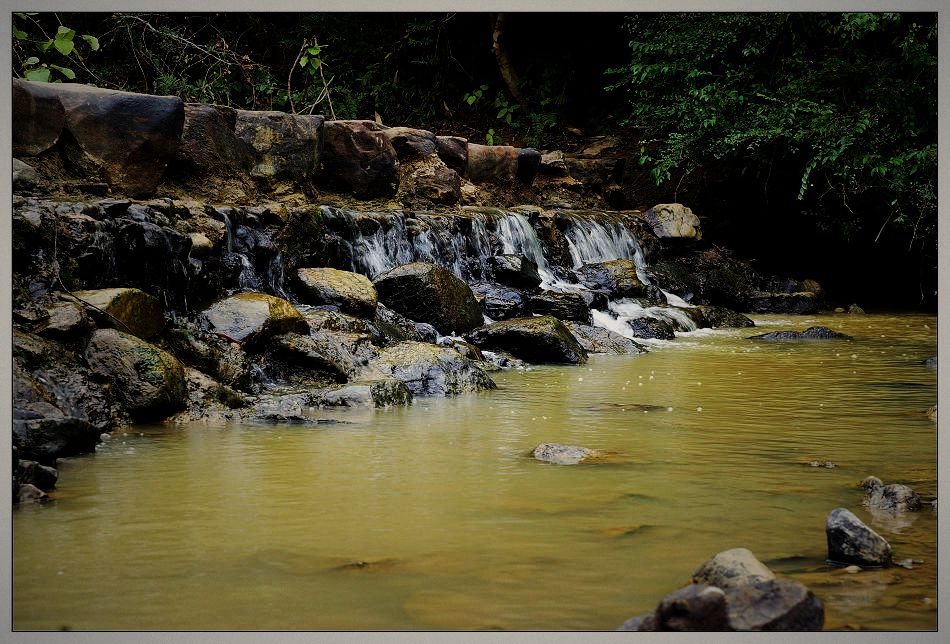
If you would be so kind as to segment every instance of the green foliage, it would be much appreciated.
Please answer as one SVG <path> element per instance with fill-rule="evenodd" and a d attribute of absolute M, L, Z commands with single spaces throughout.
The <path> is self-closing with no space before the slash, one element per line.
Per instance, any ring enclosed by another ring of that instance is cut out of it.
<path fill-rule="evenodd" d="M 630 63 L 607 71 L 614 82 L 608 89 L 627 98 L 627 123 L 644 128 L 640 161 L 658 183 L 678 180 L 697 163 L 727 162 L 763 173 L 777 163 L 798 168 L 800 180 L 792 197 L 807 202 L 811 208 L 832 218 L 830 224 L 843 231 L 860 229 L 874 207 L 853 208 L 857 204 L 889 203 L 891 220 L 901 222 L 901 213 L 915 212 L 914 218 L 903 216 L 918 236 L 936 231 L 936 26 L 934 17 L 892 13 L 810 14 L 641 14 L 628 19 Z"/>
<path fill-rule="evenodd" d="M 33 13 L 15 12 L 13 17 L 14 54 L 20 58 L 20 68 L 26 80 L 45 82 L 58 82 L 77 79 L 76 71 L 62 63 L 71 60 L 83 65 L 76 41 L 76 31 L 60 24 L 52 37 L 48 36 L 41 23 L 34 17 L 39 14 Z M 98 39 L 91 35 L 85 34 L 80 36 L 80 40 L 89 51 L 97 51 L 100 47 Z M 36 54 L 42 54 L 42 59 Z"/>
<path fill-rule="evenodd" d="M 489 89 L 488 85 L 483 84 L 471 92 L 467 93 L 463 96 L 463 102 L 470 107 L 472 107 L 481 100 L 485 92 Z"/>

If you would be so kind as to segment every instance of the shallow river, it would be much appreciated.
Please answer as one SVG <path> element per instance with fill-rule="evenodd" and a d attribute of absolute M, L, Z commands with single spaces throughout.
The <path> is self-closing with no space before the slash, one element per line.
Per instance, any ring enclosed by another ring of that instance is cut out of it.
<path fill-rule="evenodd" d="M 936 495 L 936 425 L 923 412 L 936 402 L 936 371 L 920 363 L 936 352 L 936 319 L 930 315 L 755 317 L 760 329 L 698 331 L 633 358 L 595 356 L 583 367 L 541 367 L 493 374 L 499 390 L 449 399 L 419 399 L 409 408 L 319 414 L 345 422 L 312 426 L 150 426 L 116 434 L 92 456 L 62 460 L 55 502 L 14 512 L 14 625 L 15 629 L 132 630 L 613 630 L 630 616 L 652 610 L 663 595 L 683 585 L 702 562 L 723 549 L 746 546 L 777 573 L 800 580 L 825 601 L 827 629 L 923 630 L 936 628 L 936 511 L 928 508 L 895 520 L 873 517 L 861 508 L 860 480 L 869 475 L 911 485 L 928 501 Z M 896 561 L 914 560 L 911 566 L 852 574 L 826 565 L 825 518 L 833 508 L 850 508 L 891 543 Z M 620 463 L 561 467 L 535 461 L 525 455 L 540 442 L 559 442 L 618 452 Z M 746 339 L 755 333 L 807 326 L 820 323 L 856 336 L 851 342 L 761 343 Z M 811 460 L 833 461 L 834 469 L 808 467 Z"/>

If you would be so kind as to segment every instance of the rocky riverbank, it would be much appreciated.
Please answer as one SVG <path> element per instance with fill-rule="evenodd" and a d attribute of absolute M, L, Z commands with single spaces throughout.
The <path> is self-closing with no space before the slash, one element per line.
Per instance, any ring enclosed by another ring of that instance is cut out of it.
<path fill-rule="evenodd" d="M 13 307 L 14 311 L 14 458 L 53 469 L 57 458 L 92 451 L 102 435 L 132 423 L 164 421 L 320 422 L 319 407 L 403 405 L 420 396 L 451 395 L 494 388 L 491 371 L 534 363 L 583 363 L 592 351 L 637 356 L 650 342 L 702 327 L 753 326 L 741 312 L 812 313 L 825 305 L 825 291 L 815 282 L 760 274 L 752 265 L 703 240 L 701 219 L 681 203 L 618 211 L 614 187 L 625 159 L 474 144 L 459 138 L 365 121 L 327 121 L 319 116 L 251 112 L 75 85 L 52 85 L 15 80 L 14 89 Z M 25 483 L 51 490 L 56 477 L 14 476 L 14 501 Z"/>

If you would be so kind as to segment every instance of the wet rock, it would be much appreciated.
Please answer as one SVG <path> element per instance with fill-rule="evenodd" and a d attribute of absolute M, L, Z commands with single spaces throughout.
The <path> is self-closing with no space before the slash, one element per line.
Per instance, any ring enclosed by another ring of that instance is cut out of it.
<path fill-rule="evenodd" d="M 538 171 L 540 164 L 541 156 L 540 152 L 532 148 L 520 148 L 518 151 L 518 163 L 516 176 L 520 182 L 527 184 L 531 184 Z"/>
<path fill-rule="evenodd" d="M 89 159 L 101 168 L 111 186 L 134 197 L 148 196 L 153 193 L 169 163 L 177 152 L 184 123 L 184 103 L 180 98 L 131 93 L 71 83 L 56 84 L 55 89 L 65 110 L 65 126 Z"/>
<path fill-rule="evenodd" d="M 31 484 L 21 484 L 19 487 L 16 501 L 20 504 L 23 505 L 31 503 L 42 503 L 48 501 L 48 495 L 43 491 L 37 487 Z"/>
<path fill-rule="evenodd" d="M 461 176 L 465 176 L 467 172 L 468 158 L 468 140 L 460 137 L 446 136 L 436 136 L 436 150 L 439 157 L 448 167 L 454 170 Z"/>
<path fill-rule="evenodd" d="M 253 347 L 259 346 L 268 339 L 274 336 L 289 332 L 300 333 L 309 333 L 307 322 L 294 306 L 284 299 L 261 293 L 246 292 L 220 300 L 207 309 L 203 313 L 211 327 L 212 331 L 225 337 L 229 340 Z"/>
<path fill-rule="evenodd" d="M 862 315 L 866 313 L 861 307 L 856 304 L 852 304 L 847 308 L 847 313 L 857 315 Z"/>
<path fill-rule="evenodd" d="M 587 353 L 600 353 L 614 355 L 639 355 L 647 351 L 643 346 L 613 331 L 599 327 L 590 326 L 567 320 L 565 324 Z"/>
<path fill-rule="evenodd" d="M 886 540 L 868 527 L 846 508 L 837 508 L 829 514 L 826 523 L 826 532 L 828 548 L 828 561 L 840 564 L 855 564 L 863 566 L 886 566 L 891 563 L 892 555 L 891 547 Z"/>
<path fill-rule="evenodd" d="M 697 631 L 727 631 L 732 630 L 729 617 L 729 608 L 725 594 L 722 589 L 712 586 L 697 584 L 692 584 L 669 594 L 663 598 L 654 613 L 654 622 L 658 631 L 692 632 Z"/>
<path fill-rule="evenodd" d="M 443 346 L 451 348 L 467 359 L 477 362 L 484 362 L 485 358 L 481 351 L 473 345 L 461 339 L 454 337 L 442 337 L 435 343 Z"/>
<path fill-rule="evenodd" d="M 399 183 L 397 154 L 389 140 L 374 121 L 344 121 L 327 121 L 324 125 L 324 149 L 322 158 L 323 170 L 322 178 L 327 184 L 345 189 L 359 199 L 368 199 L 376 197 L 390 197 L 396 193 Z"/>
<path fill-rule="evenodd" d="M 36 331 L 40 335 L 54 340 L 65 341 L 73 340 L 86 334 L 95 326 L 92 320 L 86 313 L 84 308 L 76 302 L 67 301 L 54 303 L 47 308 L 48 318 L 42 322 Z"/>
<path fill-rule="evenodd" d="M 670 340 L 675 337 L 674 329 L 673 325 L 668 320 L 651 317 L 641 317 L 633 319 L 627 321 L 627 325 L 633 333 L 634 337 L 644 339 L 653 339 Z"/>
<path fill-rule="evenodd" d="M 133 215 L 115 221 L 115 273 L 123 277 L 123 286 L 136 286 L 163 299 L 168 307 L 185 309 L 191 273 L 188 268 L 191 264 L 191 238 L 166 225 L 155 224 L 146 219 L 158 219 L 149 212 L 141 220 L 133 219 Z"/>
<path fill-rule="evenodd" d="M 495 384 L 488 375 L 473 362 L 462 356 L 453 349 L 420 342 L 405 341 L 380 350 L 378 357 L 369 363 L 360 376 L 363 380 L 378 377 L 391 377 L 404 383 L 414 396 L 447 396 L 495 388 Z"/>
<path fill-rule="evenodd" d="M 299 268 L 297 272 L 300 295 L 304 301 L 311 304 L 336 306 L 343 312 L 363 317 L 371 317 L 375 314 L 377 303 L 377 293 L 371 281 L 364 275 L 348 271 L 343 271 L 331 268 Z"/>
<path fill-rule="evenodd" d="M 373 320 L 361 318 L 332 309 L 322 308 L 314 308 L 302 313 L 309 324 L 312 334 L 321 330 L 346 333 L 363 334 L 373 336 L 374 342 L 383 343 L 384 337 L 381 332 L 376 328 Z M 378 313 L 374 309 L 374 316 Z"/>
<path fill-rule="evenodd" d="M 493 320 L 503 320 L 524 316 L 527 312 L 527 298 L 520 290 L 489 283 L 476 283 L 471 286 L 477 300 L 480 304 L 485 316 Z"/>
<path fill-rule="evenodd" d="M 161 419 L 184 408 L 187 400 L 187 390 L 183 365 L 171 354 L 132 335 L 112 329 L 100 329 L 93 334 L 86 348 L 85 357 L 92 372 L 101 379 L 110 383 L 118 399 L 133 418 L 140 421 Z"/>
<path fill-rule="evenodd" d="M 710 305 L 699 306 L 709 328 L 744 328 L 755 327 L 754 321 L 742 314 L 725 307 Z"/>
<path fill-rule="evenodd" d="M 60 458 L 93 452 L 101 434 L 100 428 L 95 427 L 84 419 L 69 416 L 45 417 L 35 414 L 30 418 L 15 418 L 13 422 L 13 443 L 17 448 L 20 457 L 48 465 L 53 465 Z"/>
<path fill-rule="evenodd" d="M 777 293 L 761 292 L 753 292 L 748 296 L 747 301 L 748 310 L 758 313 L 777 313 L 808 314 L 816 313 L 820 309 L 822 301 L 816 293 L 810 292 Z"/>
<path fill-rule="evenodd" d="M 922 362 L 928 367 L 936 369 L 937 367 L 937 356 L 931 356 Z"/>
<path fill-rule="evenodd" d="M 812 460 L 807 463 L 807 466 L 817 468 L 834 469 L 838 467 L 836 463 L 830 461 L 826 461 Z"/>
<path fill-rule="evenodd" d="M 423 158 L 435 153 L 437 149 L 437 142 L 435 134 L 430 131 L 407 127 L 392 127 L 381 130 L 382 134 L 388 138 L 400 161 Z"/>
<path fill-rule="evenodd" d="M 751 551 L 745 548 L 734 548 L 719 553 L 701 565 L 693 574 L 692 579 L 694 583 L 710 585 L 724 589 L 735 588 L 759 581 L 776 579 L 774 573 L 757 559 Z"/>
<path fill-rule="evenodd" d="M 865 492 L 862 504 L 873 512 L 883 512 L 896 513 L 919 510 L 921 506 L 920 496 L 909 486 L 901 484 L 893 484 L 885 485 L 878 477 L 870 476 L 860 483 Z"/>
<path fill-rule="evenodd" d="M 24 484 L 31 484 L 44 491 L 49 491 L 54 489 L 58 478 L 58 472 L 55 468 L 43 465 L 37 462 L 28 460 L 19 460 L 19 464 L 14 465 L 17 479 Z"/>
<path fill-rule="evenodd" d="M 581 184 L 589 190 L 600 192 L 608 186 L 618 184 L 621 178 L 625 163 L 623 158 L 602 157 L 593 159 L 589 158 L 578 158 L 568 156 L 563 159 L 570 177 Z"/>
<path fill-rule="evenodd" d="M 321 136 L 324 130 L 324 117 L 317 115 L 303 115 L 272 111 L 254 111 L 236 110 L 235 135 L 253 150 L 253 164 L 250 175 L 267 189 L 280 191 L 282 181 L 294 185 L 309 183 L 320 166 Z"/>
<path fill-rule="evenodd" d="M 415 321 L 432 324 L 441 334 L 461 333 L 477 327 L 483 320 L 481 310 L 470 287 L 444 268 L 422 262 L 413 262 L 393 269 L 378 276 L 373 282 L 382 303 Z"/>
<path fill-rule="evenodd" d="M 569 320 L 588 325 L 592 323 L 592 316 L 589 304 L 581 294 L 574 292 L 542 291 L 528 296 L 528 307 L 532 313 L 552 316 L 563 321 Z"/>
<path fill-rule="evenodd" d="M 136 288 L 110 288 L 102 289 L 77 291 L 73 294 L 83 303 L 92 306 L 89 310 L 100 326 L 116 328 L 144 339 L 150 338 L 162 332 L 166 323 L 162 306 L 156 298 Z"/>
<path fill-rule="evenodd" d="M 927 409 L 927 418 L 934 422 L 937 422 L 937 406 L 935 405 Z"/>
<path fill-rule="evenodd" d="M 13 155 L 18 156 L 37 156 L 49 149 L 57 142 L 65 126 L 65 111 L 53 84 L 13 79 L 12 104 L 12 133 Z"/>
<path fill-rule="evenodd" d="M 279 357 L 309 370 L 315 370 L 329 374 L 339 381 L 345 381 L 348 373 L 354 366 L 355 358 L 350 352 L 336 344 L 332 345 L 326 341 L 328 333 L 321 333 L 317 336 L 325 341 L 319 344 L 314 337 L 301 335 L 296 333 L 288 333 L 273 337 L 269 343 L 270 350 Z"/>
<path fill-rule="evenodd" d="M 646 211 L 643 216 L 651 226 L 656 236 L 662 240 L 686 240 L 697 241 L 702 239 L 702 235 L 699 218 L 689 208 L 677 203 L 671 204 L 658 204 Z"/>
<path fill-rule="evenodd" d="M 494 323 L 480 328 L 467 335 L 466 339 L 482 349 L 507 351 L 520 359 L 534 363 L 559 363 L 578 364 L 587 362 L 587 353 L 563 322 L 551 316 L 543 316 L 528 318 L 518 318 Z"/>
<path fill-rule="evenodd" d="M 366 407 L 382 408 L 392 406 L 401 406 L 410 404 L 413 398 L 412 393 L 405 383 L 394 378 L 383 378 L 377 380 L 353 382 L 321 392 L 316 400 L 317 404 L 323 406 Z"/>
<path fill-rule="evenodd" d="M 568 445 L 553 443 L 541 443 L 531 451 L 531 455 L 537 460 L 562 465 L 568 465 L 581 464 L 586 462 L 595 460 L 602 455 L 599 451 L 577 446 Z"/>
<path fill-rule="evenodd" d="M 617 631 L 634 632 L 654 632 L 659 630 L 659 626 L 656 621 L 655 613 L 652 612 L 632 617 L 617 628 Z"/>
<path fill-rule="evenodd" d="M 385 340 L 382 344 L 387 344 L 409 340 L 414 341 L 424 341 L 415 322 L 379 302 L 373 323 Z"/>
<path fill-rule="evenodd" d="M 494 278 L 498 283 L 515 288 L 533 289 L 541 285 L 541 278 L 538 272 L 538 267 L 535 262 L 520 254 L 504 254 L 488 257 L 487 263 L 491 270 Z"/>
<path fill-rule="evenodd" d="M 483 369 L 495 371 L 505 369 L 524 369 L 525 363 L 521 360 L 504 351 L 486 351 L 482 351 L 484 362 L 482 363 Z"/>
<path fill-rule="evenodd" d="M 174 422 L 210 421 L 219 420 L 223 422 L 233 417 L 231 410 L 239 409 L 247 406 L 247 401 L 241 393 L 194 368 L 185 367 L 185 375 L 187 398 L 186 409 L 170 419 Z"/>
<path fill-rule="evenodd" d="M 13 158 L 12 163 L 13 170 L 12 179 L 12 188 L 14 192 L 28 191 L 37 186 L 40 181 L 40 177 L 36 170 L 28 164 L 18 159 Z"/>
<path fill-rule="evenodd" d="M 772 341 L 775 340 L 781 341 L 792 340 L 850 340 L 852 337 L 842 333 L 836 332 L 826 327 L 820 326 L 813 326 L 801 331 L 778 331 L 749 337 L 749 339 Z"/>
<path fill-rule="evenodd" d="M 550 152 L 542 153 L 539 166 L 539 172 L 546 175 L 555 176 L 567 176 L 568 172 L 568 168 L 565 160 L 565 156 L 562 151 L 556 150 Z"/>
<path fill-rule="evenodd" d="M 797 631 L 820 631 L 824 624 L 824 610 L 822 602 L 809 589 L 799 582 L 788 579 L 769 579 L 756 581 L 726 590 L 726 598 L 729 610 L 729 624 L 732 630 L 741 631 L 769 631 L 774 632 Z"/>
<path fill-rule="evenodd" d="M 622 259 L 586 264 L 576 271 L 584 284 L 590 287 L 605 290 L 609 295 L 610 299 L 629 298 L 638 298 L 646 296 L 646 285 L 641 282 L 637 274 L 637 268 L 633 260 Z"/>

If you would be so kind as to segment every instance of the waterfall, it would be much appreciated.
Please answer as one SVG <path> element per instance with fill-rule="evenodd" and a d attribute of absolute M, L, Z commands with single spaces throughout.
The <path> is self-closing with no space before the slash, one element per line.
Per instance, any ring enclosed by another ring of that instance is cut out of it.
<path fill-rule="evenodd" d="M 251 256 L 246 252 L 236 250 L 235 237 L 236 230 L 227 209 L 223 208 L 216 211 L 222 216 L 226 231 L 226 245 L 228 253 L 236 255 L 240 261 L 241 267 L 238 279 L 238 285 L 240 289 L 245 290 L 260 291 L 261 284 L 256 272 Z"/>
<path fill-rule="evenodd" d="M 643 272 L 646 262 L 642 248 L 639 243 L 626 227 L 616 222 L 606 224 L 593 220 L 573 219 L 565 234 L 574 269 L 578 268 L 584 264 L 619 259 L 633 260 L 636 266 L 639 279 L 645 284 L 650 284 L 648 276 Z"/>

